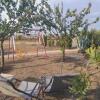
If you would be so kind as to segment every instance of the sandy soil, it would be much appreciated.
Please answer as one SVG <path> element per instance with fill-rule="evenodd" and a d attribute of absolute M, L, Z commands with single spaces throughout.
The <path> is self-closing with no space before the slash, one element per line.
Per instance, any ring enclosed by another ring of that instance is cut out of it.
<path fill-rule="evenodd" d="M 87 60 L 84 57 L 83 55 L 78 53 L 77 50 L 71 50 L 73 51 L 66 50 L 66 58 L 64 63 L 62 63 L 62 57 L 61 52 L 51 52 L 53 53 L 47 52 L 48 56 L 49 57 L 45 57 L 42 53 L 37 57 L 34 53 L 36 53 L 37 52 L 32 53 L 32 48 L 34 48 L 33 44 L 31 43 L 27 43 L 23 42 L 19 43 L 17 42 L 17 46 L 19 44 L 19 49 L 23 48 L 31 55 L 24 55 L 26 54 L 20 56 L 20 54 L 15 57 L 15 61 L 13 63 L 12 58 L 9 59 L 5 58 L 6 60 L 4 73 L 12 74 L 17 78 L 21 80 L 36 81 L 41 76 L 45 74 L 46 75 L 50 75 L 59 74 L 63 73 L 63 74 L 83 71 L 87 72 L 86 71 Z M 100 68 L 98 69 L 94 66 L 95 67 L 91 66 L 93 67 L 89 67 L 88 73 L 93 74 L 91 80 L 93 81 L 92 84 L 91 89 L 89 91 L 89 99 L 87 100 L 100 100 L 99 95 L 100 97 Z M 72 100 L 70 96 L 68 98 L 67 94 L 62 94 L 64 95 L 59 94 L 59 95 L 50 96 L 46 96 L 46 100 Z M 17 98 L 15 99 L 14 98 L 10 100 L 19 100 L 21 100 Z M 11 99 L 7 99 L 5 100 L 9 100 Z M 54 50 L 54 49 L 55 48 L 51 49 Z M 6 43 L 5 45 L 7 45 Z M 61 70 L 62 68 L 62 72 Z M 6 47 L 7 49 L 7 46 Z"/>

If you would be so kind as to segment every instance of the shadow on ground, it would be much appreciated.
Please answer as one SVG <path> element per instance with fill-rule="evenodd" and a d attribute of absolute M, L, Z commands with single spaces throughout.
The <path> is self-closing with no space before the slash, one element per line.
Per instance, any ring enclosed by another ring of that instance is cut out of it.
<path fill-rule="evenodd" d="M 88 100 L 91 100 L 91 99 L 92 98 L 92 100 L 99 100 L 100 100 L 100 84 L 99 84 L 96 89 L 93 89 L 88 92 L 87 97 L 92 97 Z"/>
<path fill-rule="evenodd" d="M 5 65 L 2 72 L 2 68 L 0 66 L 0 72 L 4 73 L 8 73 L 13 70 L 14 70 L 14 66 L 13 68 L 14 65 Z"/>
<path fill-rule="evenodd" d="M 80 66 L 78 65 L 83 66 L 85 65 L 85 62 L 82 61 L 80 57 L 76 56 L 78 57 L 74 56 L 66 56 L 65 59 L 64 63 L 72 63 L 76 66 Z M 58 63 L 58 62 L 62 62 L 62 59 L 60 58 L 55 59 L 57 60 L 53 60 L 53 62 Z"/>
<path fill-rule="evenodd" d="M 15 58 L 15 61 L 9 61 L 5 63 L 8 64 L 10 63 L 11 64 L 23 63 L 28 62 L 32 62 L 33 60 L 32 59 L 27 57 L 28 58 L 25 58 L 17 60 Z"/>
<path fill-rule="evenodd" d="M 22 80 L 32 82 L 38 82 L 40 80 L 34 77 L 28 77 Z"/>
<path fill-rule="evenodd" d="M 68 92 L 57 92 L 55 93 L 50 93 L 46 94 L 46 98 L 45 96 L 46 100 L 64 100 L 71 99 L 71 94 Z"/>

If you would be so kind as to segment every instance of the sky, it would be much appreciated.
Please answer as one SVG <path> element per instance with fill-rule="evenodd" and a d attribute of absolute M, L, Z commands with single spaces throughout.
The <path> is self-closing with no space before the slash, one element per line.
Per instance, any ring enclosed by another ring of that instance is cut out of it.
<path fill-rule="evenodd" d="M 62 3 L 63 1 L 64 11 L 66 11 L 68 9 L 78 9 L 76 10 L 80 11 L 84 8 L 88 6 L 88 3 L 91 3 L 92 5 L 91 12 L 89 16 L 88 14 L 88 18 L 91 22 L 91 20 L 95 20 L 98 16 L 100 19 L 100 0 L 48 0 L 49 3 L 53 8 L 55 4 L 56 6 L 58 3 Z M 100 30 L 100 21 L 90 27 L 91 28 L 95 28 L 99 30 Z M 37 0 L 38 4 L 40 1 L 41 0 Z M 7 16 L 5 14 L 2 15 Z"/>
<path fill-rule="evenodd" d="M 96 17 L 100 17 L 100 0 L 48 0 L 51 6 L 54 7 L 54 5 L 58 5 L 56 4 L 61 3 L 63 2 L 64 10 L 71 9 L 77 9 L 79 11 L 88 6 L 88 3 L 91 3 L 92 5 L 91 12 L 89 16 L 88 17 L 89 20 L 92 21 L 90 20 L 95 20 Z M 96 28 L 96 29 L 100 30 L 100 20 L 99 22 L 91 26 L 91 28 Z M 37 1 L 39 2 L 40 0 Z"/>

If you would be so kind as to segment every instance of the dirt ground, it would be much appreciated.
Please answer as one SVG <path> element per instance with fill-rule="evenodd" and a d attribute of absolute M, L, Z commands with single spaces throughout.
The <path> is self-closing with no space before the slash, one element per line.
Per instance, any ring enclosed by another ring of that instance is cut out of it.
<path fill-rule="evenodd" d="M 73 73 L 83 71 L 87 72 L 86 69 L 87 61 L 84 57 L 83 55 L 78 53 L 77 49 L 67 50 L 66 52 L 66 56 L 65 61 L 66 62 L 62 63 L 62 57 L 61 52 L 53 52 L 51 53 L 47 52 L 48 56 L 49 57 L 45 57 L 44 52 L 42 55 L 42 53 L 37 57 L 35 53 L 36 53 L 36 48 L 32 42 L 18 41 L 16 44 L 16 48 L 20 50 L 24 51 L 24 55 L 20 55 L 22 54 L 20 53 L 15 57 L 15 61 L 12 60 L 12 58 L 11 56 L 9 60 L 6 55 L 5 60 L 5 64 L 4 73 L 12 74 L 13 75 L 17 78 L 21 80 L 35 81 L 43 75 L 51 75 L 60 74 Z M 88 72 L 88 73 L 92 74 L 91 81 L 92 79 L 92 85 L 90 90 L 89 91 L 88 96 L 88 100 L 100 100 L 100 68 L 97 69 L 96 66 L 90 66 Z M 71 97 L 66 94 L 58 94 L 60 95 L 46 96 L 46 100 L 72 100 Z M 54 47 L 52 48 L 47 48 L 47 50 L 52 51 L 59 49 Z M 8 43 L 7 41 L 5 44 L 5 49 L 7 49 Z M 17 98 L 15 99 L 13 98 L 12 100 L 21 100 Z M 30 55 L 27 55 L 26 52 L 30 53 Z M 32 51 L 34 53 L 31 55 Z M 8 100 L 10 99 L 5 99 Z"/>

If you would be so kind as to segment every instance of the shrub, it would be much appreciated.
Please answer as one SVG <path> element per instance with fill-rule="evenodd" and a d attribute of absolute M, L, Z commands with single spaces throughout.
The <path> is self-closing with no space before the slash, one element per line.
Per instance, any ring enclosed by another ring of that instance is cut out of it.
<path fill-rule="evenodd" d="M 70 92 L 71 93 L 75 96 L 73 97 L 76 97 L 80 100 L 82 100 L 86 94 L 90 86 L 90 81 L 89 77 L 86 73 L 82 73 L 78 76 L 76 77 L 72 80 L 72 87 L 69 88 Z"/>
<path fill-rule="evenodd" d="M 90 45 L 95 45 L 95 47 L 98 47 L 100 44 L 100 34 L 97 34 L 95 30 L 91 30 L 89 33 L 89 31 L 86 33 L 82 32 L 84 33 L 80 33 L 82 34 L 80 35 L 78 40 L 79 44 L 79 46 L 80 50 L 84 50 L 84 51 L 89 48 L 92 46 Z"/>
<path fill-rule="evenodd" d="M 100 47 L 96 48 L 97 47 L 91 47 L 87 49 L 86 52 L 86 53 L 88 56 L 90 63 L 95 63 L 100 64 Z"/>

